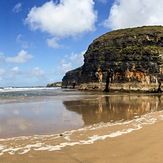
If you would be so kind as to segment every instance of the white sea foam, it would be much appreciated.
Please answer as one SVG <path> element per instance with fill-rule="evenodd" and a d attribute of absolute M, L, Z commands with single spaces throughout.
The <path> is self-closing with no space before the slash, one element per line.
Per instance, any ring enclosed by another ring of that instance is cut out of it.
<path fill-rule="evenodd" d="M 3 87 L 5 88 L 1 88 L 0 91 L 1 92 L 11 92 L 24 91 L 39 90 L 52 90 L 61 89 L 58 87 Z"/>
<path fill-rule="evenodd" d="M 95 142 L 99 140 L 103 140 L 116 137 L 133 132 L 140 129 L 145 125 L 150 125 L 162 120 L 163 120 L 163 111 L 159 111 L 161 112 L 154 113 L 150 113 L 139 118 L 132 120 L 124 122 L 108 123 L 102 123 L 75 130 L 67 131 L 61 134 L 64 136 L 60 136 L 59 134 L 49 135 L 39 135 L 27 137 L 22 137 L 6 139 L 0 139 L 0 144 L 1 142 L 0 149 L 0 155 L 2 155 L 5 153 L 11 154 L 12 155 L 16 153 L 16 152 L 19 154 L 23 154 L 27 153 L 32 150 L 39 151 L 52 151 L 61 150 L 66 147 L 71 146 L 71 147 L 77 145 L 93 144 Z M 103 135 L 98 134 L 101 132 L 95 132 L 96 134 L 91 135 L 89 131 L 97 131 L 101 128 L 112 127 L 113 126 L 121 127 L 118 130 L 109 132 L 110 131 L 106 130 Z M 18 142 L 18 144 L 14 146 L 10 145 L 10 143 L 6 144 L 7 140 L 9 142 L 14 140 L 15 143 Z M 27 139 L 27 142 L 31 142 L 33 144 L 19 144 L 19 141 L 25 141 L 25 143 Z M 74 134 L 78 134 L 78 138 L 73 138 Z M 82 138 L 83 134 L 85 138 Z M 49 143 L 55 143 L 54 145 Z M 5 145 L 2 144 L 5 142 Z M 81 133 L 81 137 L 80 136 Z"/>
<path fill-rule="evenodd" d="M 38 144 L 32 144 L 26 145 L 23 149 L 24 151 L 23 152 L 19 152 L 19 154 L 23 154 L 28 153 L 31 149 L 32 148 L 38 148 L 42 146 L 44 144 L 40 143 L 36 143 Z"/>

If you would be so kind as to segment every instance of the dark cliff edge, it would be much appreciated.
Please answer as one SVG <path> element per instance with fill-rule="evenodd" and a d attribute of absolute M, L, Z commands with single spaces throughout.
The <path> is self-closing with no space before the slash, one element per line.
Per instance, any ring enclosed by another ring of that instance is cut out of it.
<path fill-rule="evenodd" d="M 84 55 L 84 65 L 74 70 L 72 70 L 66 73 L 62 80 L 62 87 L 77 86 L 81 90 L 90 90 L 113 91 L 131 91 L 154 92 L 162 92 L 161 84 L 163 81 L 163 26 L 145 26 L 143 27 L 131 28 L 112 31 L 105 34 L 101 36 L 96 39 L 89 45 L 88 49 Z"/>

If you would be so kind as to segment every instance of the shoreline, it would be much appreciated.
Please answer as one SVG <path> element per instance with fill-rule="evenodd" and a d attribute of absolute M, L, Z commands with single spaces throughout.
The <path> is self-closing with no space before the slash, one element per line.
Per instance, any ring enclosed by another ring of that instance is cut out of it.
<path fill-rule="evenodd" d="M 74 163 L 80 162 L 93 163 L 111 163 L 121 163 L 140 162 L 145 163 L 162 162 L 161 158 L 163 145 L 162 140 L 163 134 L 162 127 L 163 125 L 162 94 L 148 94 L 112 93 L 108 94 L 99 92 L 89 93 L 76 93 L 67 91 L 61 96 L 57 97 L 51 96 L 44 99 L 45 101 L 40 104 L 40 102 L 28 103 L 14 103 L 15 110 L 11 104 L 2 105 L 1 112 L 7 113 L 2 116 L 12 114 L 13 120 L 9 118 L 4 129 L 6 129 L 7 125 L 13 125 L 13 122 L 19 128 L 29 133 L 26 127 L 32 128 L 31 124 L 32 120 L 36 119 L 37 125 L 33 128 L 34 132 L 37 129 L 42 130 L 43 128 L 50 129 L 50 134 L 43 132 L 44 135 L 38 134 L 39 135 L 14 137 L 6 139 L 0 139 L 0 159 L 2 163 L 15 163 L 19 162 L 28 163 L 54 163 L 52 162 L 63 163 L 67 162 Z M 64 130 L 56 132 L 53 132 L 61 121 L 63 116 L 63 124 L 67 124 L 70 128 L 70 124 L 79 124 L 79 120 L 81 120 L 82 127 Z M 31 118 L 25 116 L 22 122 L 23 115 L 31 115 Z M 54 123 L 55 118 L 59 116 L 59 120 Z M 70 99 L 64 101 L 68 96 Z M 74 97 L 69 96 L 73 93 Z M 43 115 L 43 119 L 39 118 Z M 18 121 L 18 117 L 22 118 Z M 42 123 L 44 119 L 44 125 Z M 57 106 L 55 111 L 55 106 Z M 1 134 L 3 130 L 1 129 Z"/>
<path fill-rule="evenodd" d="M 124 122 L 118 122 L 114 125 L 110 126 L 108 122 L 108 126 L 103 125 L 99 126 L 98 125 L 77 130 L 66 131 L 61 134 L 50 135 L 44 136 L 37 136 L 29 138 L 20 139 L 20 138 L 2 142 L 2 140 L 0 148 L 2 152 L 2 144 L 10 144 L 10 149 L 4 149 L 4 153 L 0 155 L 1 161 L 4 162 L 20 162 L 29 163 L 27 162 L 38 163 L 36 162 L 44 163 L 49 162 L 47 163 L 55 162 L 59 163 L 66 162 L 76 163 L 77 162 L 84 162 L 95 163 L 101 162 L 105 163 L 109 162 L 116 163 L 123 162 L 127 163 L 134 162 L 139 162 L 144 163 L 149 162 L 157 162 L 161 163 L 163 161 L 162 154 L 163 140 L 162 142 L 163 132 L 162 128 L 163 124 L 163 111 L 150 113 L 132 121 Z M 15 151 L 12 146 L 15 145 Z"/>

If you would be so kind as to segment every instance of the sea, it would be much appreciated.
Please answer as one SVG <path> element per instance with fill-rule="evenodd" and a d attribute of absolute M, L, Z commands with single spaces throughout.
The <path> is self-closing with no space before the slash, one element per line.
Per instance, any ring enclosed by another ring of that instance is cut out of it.
<path fill-rule="evenodd" d="M 3 88 L 0 88 L 0 155 L 6 153 L 13 154 L 16 152 L 22 154 L 26 153 L 33 149 L 36 150 L 60 150 L 65 147 L 80 144 L 91 144 L 98 140 L 114 137 L 129 133 L 140 129 L 145 125 L 150 125 L 163 120 L 163 94 L 132 93 L 112 92 L 105 93 L 101 91 L 80 91 L 76 89 L 63 89 L 59 87 L 7 87 Z M 87 132 L 89 133 L 86 137 L 76 140 L 72 139 L 73 135 L 82 135 Z M 52 138 L 54 144 L 45 145 L 43 142 L 48 140 Z M 100 130 L 104 130 L 106 128 L 107 133 L 100 135 Z M 23 140 L 28 140 L 25 145 L 21 145 Z M 64 138 L 64 143 L 59 141 L 61 137 Z M 14 144 L 12 147 L 11 145 L 14 139 Z"/>
<path fill-rule="evenodd" d="M 74 90 L 66 89 L 62 89 L 59 87 L 50 88 L 46 87 L 6 87 L 0 89 L 0 138 L 8 137 L 23 136 L 39 134 L 47 134 L 74 128 L 82 127 L 83 124 L 80 119 L 78 114 L 74 112 L 68 110 L 64 104 L 65 101 L 69 101 L 76 100 L 84 96 L 84 93 Z"/>

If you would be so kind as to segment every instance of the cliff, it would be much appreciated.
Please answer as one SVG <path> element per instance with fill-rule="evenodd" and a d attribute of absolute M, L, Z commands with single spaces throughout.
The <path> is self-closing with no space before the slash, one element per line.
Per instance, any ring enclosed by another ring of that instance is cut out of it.
<path fill-rule="evenodd" d="M 62 82 L 55 82 L 53 83 L 46 84 L 48 85 L 45 87 L 61 87 L 62 86 Z"/>
<path fill-rule="evenodd" d="M 139 90 L 146 91 L 157 90 L 159 85 L 163 79 L 163 26 L 145 26 L 143 27 L 132 28 L 126 29 L 116 30 L 105 34 L 101 36 L 96 39 L 89 45 L 88 49 L 84 55 L 84 65 L 77 69 L 67 72 L 62 81 L 62 86 L 64 87 L 70 84 L 75 81 L 76 85 L 79 85 L 79 89 L 104 90 L 109 91 L 106 89 L 113 90 Z"/>

